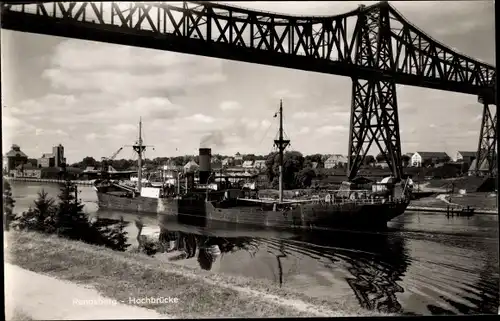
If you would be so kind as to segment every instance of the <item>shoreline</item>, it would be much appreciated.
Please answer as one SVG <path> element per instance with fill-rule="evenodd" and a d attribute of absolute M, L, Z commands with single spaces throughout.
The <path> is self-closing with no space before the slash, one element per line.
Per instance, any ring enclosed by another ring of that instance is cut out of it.
<path fill-rule="evenodd" d="M 65 180 L 51 179 L 32 178 L 24 177 L 3 177 L 8 181 L 13 181 L 28 182 L 49 183 L 63 183 L 67 182 Z M 71 180 L 70 182 L 73 184 L 89 186 L 93 186 L 94 184 L 94 180 Z"/>
<path fill-rule="evenodd" d="M 461 213 L 461 211 L 462 207 L 454 206 L 450 206 L 450 208 L 449 209 L 441 207 L 425 206 L 409 206 L 408 205 L 407 210 L 421 212 L 435 212 L 444 213 L 448 212 L 456 214 Z M 480 209 L 475 209 L 473 213 L 475 215 L 476 214 L 487 215 L 493 215 L 498 214 L 498 210 Z"/>
<path fill-rule="evenodd" d="M 101 294 L 121 302 L 131 297 L 143 297 L 176 296 L 182 304 L 164 305 L 141 304 L 136 305 L 154 310 L 160 314 L 171 315 L 181 318 L 216 317 L 266 317 L 289 316 L 386 316 L 391 314 L 371 311 L 361 308 L 358 302 L 348 297 L 328 300 L 307 296 L 292 288 L 276 286 L 265 281 L 246 277 L 220 274 L 167 262 L 138 253 L 128 252 L 118 252 L 84 243 L 36 233 L 12 231 L 5 233 L 6 243 L 6 262 L 34 272 L 93 287 Z"/>

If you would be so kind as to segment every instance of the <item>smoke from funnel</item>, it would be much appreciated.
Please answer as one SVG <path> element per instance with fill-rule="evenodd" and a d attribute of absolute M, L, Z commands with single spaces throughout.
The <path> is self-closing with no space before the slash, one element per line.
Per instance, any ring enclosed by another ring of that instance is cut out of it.
<path fill-rule="evenodd" d="M 200 148 L 208 148 L 213 147 L 215 146 L 220 147 L 224 146 L 224 137 L 222 133 L 218 131 L 214 131 L 214 132 L 208 134 L 202 137 L 201 141 L 200 142 Z"/>

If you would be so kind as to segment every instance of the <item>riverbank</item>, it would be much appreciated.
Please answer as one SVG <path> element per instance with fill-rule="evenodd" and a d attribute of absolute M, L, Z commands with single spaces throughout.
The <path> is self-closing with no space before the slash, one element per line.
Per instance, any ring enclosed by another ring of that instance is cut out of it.
<path fill-rule="evenodd" d="M 458 194 L 439 194 L 411 201 L 408 210 L 425 211 L 446 212 L 446 208 L 449 206 L 455 208 L 464 208 L 469 207 L 474 209 L 476 214 L 498 214 L 497 201 L 497 195 L 492 193 L 476 192 L 478 193 L 470 193 L 462 195 Z"/>
<path fill-rule="evenodd" d="M 357 302 L 348 299 L 324 300 L 307 297 L 301 293 L 286 287 L 280 288 L 267 282 L 244 277 L 226 276 L 163 262 L 157 259 L 138 253 L 118 252 L 82 243 L 34 233 L 24 233 L 11 231 L 6 234 L 6 261 L 25 269 L 92 287 L 104 296 L 114 299 L 119 302 L 128 301 L 130 297 L 140 298 L 149 297 L 174 297 L 178 299 L 178 304 L 138 304 L 138 306 L 151 309 L 163 315 L 175 316 L 177 318 L 220 317 L 266 317 L 289 316 L 373 316 L 382 314 L 362 309 Z"/>
<path fill-rule="evenodd" d="M 67 182 L 65 180 L 49 179 L 32 178 L 20 177 L 5 177 L 3 178 L 9 181 L 32 182 L 47 183 L 63 183 Z M 71 180 L 70 182 L 73 184 L 81 185 L 90 186 L 94 185 L 95 180 Z"/>

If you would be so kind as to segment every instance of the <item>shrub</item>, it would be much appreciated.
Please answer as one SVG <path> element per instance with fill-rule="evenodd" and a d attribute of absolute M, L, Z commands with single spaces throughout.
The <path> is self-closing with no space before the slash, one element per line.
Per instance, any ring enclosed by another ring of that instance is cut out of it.
<path fill-rule="evenodd" d="M 53 218 L 56 212 L 56 208 L 54 199 L 50 198 L 44 190 L 38 191 L 38 197 L 34 203 L 34 207 L 30 207 L 28 211 L 21 213 L 23 214 L 15 218 L 15 222 L 13 226 L 21 230 L 35 231 L 45 233 L 51 233 L 55 231 L 55 227 L 53 223 Z"/>
<path fill-rule="evenodd" d="M 130 244 L 126 244 L 127 238 L 127 233 L 125 230 L 127 223 L 121 218 L 119 222 L 113 226 L 107 224 L 103 224 L 98 217 L 93 223 L 83 209 L 84 205 L 77 198 L 77 188 L 68 181 L 63 186 L 60 191 L 58 204 L 43 191 L 38 192 L 38 197 L 34 204 L 34 207 L 16 217 L 14 226 L 21 230 L 30 231 L 35 231 L 50 234 L 56 234 L 61 237 L 76 240 L 95 245 L 103 246 L 120 251 L 125 251 Z"/>
<path fill-rule="evenodd" d="M 6 180 L 4 178 L 3 185 L 3 195 L 4 217 L 4 230 L 8 231 L 11 224 L 15 219 L 15 215 L 13 214 L 13 210 L 15 205 L 15 201 L 12 196 L 12 193 L 10 183 Z"/>

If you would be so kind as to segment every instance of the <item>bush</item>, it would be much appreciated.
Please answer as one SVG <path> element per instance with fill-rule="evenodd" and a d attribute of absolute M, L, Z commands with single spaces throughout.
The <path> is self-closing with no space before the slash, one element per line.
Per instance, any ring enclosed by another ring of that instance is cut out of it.
<path fill-rule="evenodd" d="M 21 230 L 35 231 L 45 233 L 52 233 L 55 231 L 55 227 L 53 223 L 53 217 L 56 212 L 56 208 L 54 199 L 50 198 L 47 193 L 43 189 L 38 193 L 38 197 L 34 203 L 34 208 L 30 207 L 27 212 L 23 212 L 20 216 L 15 218 L 15 222 L 13 226 Z"/>
<path fill-rule="evenodd" d="M 15 205 L 15 201 L 12 196 L 12 193 L 10 183 L 6 180 L 4 178 L 3 185 L 3 195 L 4 217 L 4 230 L 8 231 L 11 224 L 15 219 L 15 215 L 13 214 L 13 210 Z"/>
<path fill-rule="evenodd" d="M 34 204 L 34 207 L 16 217 L 13 225 L 20 230 L 27 231 L 33 231 L 51 234 L 56 234 L 61 237 L 82 241 L 86 243 L 110 248 L 114 250 L 125 251 L 130 244 L 126 244 L 127 236 L 125 229 L 127 223 L 121 218 L 119 222 L 113 226 L 107 224 L 103 224 L 99 218 L 92 222 L 83 210 L 84 205 L 77 198 L 77 188 L 69 182 L 65 182 L 58 197 L 60 202 L 56 205 L 54 199 L 50 198 L 43 190 L 38 193 L 38 197 Z"/>

